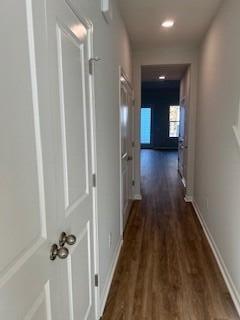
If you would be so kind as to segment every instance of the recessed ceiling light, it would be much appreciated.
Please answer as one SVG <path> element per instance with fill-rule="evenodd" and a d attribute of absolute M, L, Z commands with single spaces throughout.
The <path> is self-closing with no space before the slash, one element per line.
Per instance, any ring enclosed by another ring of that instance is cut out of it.
<path fill-rule="evenodd" d="M 160 76 L 159 77 L 160 80 L 165 80 L 166 78 L 166 76 L 162 75 Z"/>
<path fill-rule="evenodd" d="M 165 20 L 164 22 L 163 20 L 162 27 L 166 28 L 170 28 L 173 27 L 175 22 L 173 21 L 175 20 Z"/>

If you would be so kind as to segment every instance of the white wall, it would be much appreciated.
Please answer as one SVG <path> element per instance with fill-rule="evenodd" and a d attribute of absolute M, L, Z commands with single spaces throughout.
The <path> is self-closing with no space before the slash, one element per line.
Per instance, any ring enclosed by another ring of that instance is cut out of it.
<path fill-rule="evenodd" d="M 191 78 L 191 71 L 189 67 L 188 66 L 181 80 L 180 85 L 180 100 L 185 99 L 185 102 L 187 106 L 190 104 L 190 96 Z"/>
<path fill-rule="evenodd" d="M 239 300 L 240 290 L 240 166 L 240 148 L 233 132 L 232 126 L 237 123 L 240 94 L 240 40 L 239 36 L 240 24 L 240 0 L 226 0 L 223 4 L 202 45 L 200 58 L 199 95 L 197 123 L 196 158 L 195 183 L 195 200 L 200 210 L 201 214 L 218 249 L 236 289 L 235 294 Z"/>
<path fill-rule="evenodd" d="M 100 8 L 101 0 L 72 0 L 72 3 L 79 8 L 80 14 L 89 17 L 93 24 L 94 32 L 94 54 L 102 59 L 96 63 L 95 72 L 96 76 L 95 80 L 96 108 L 97 162 L 98 209 L 99 223 L 99 238 L 100 258 L 99 262 L 100 272 L 100 294 L 101 304 L 103 304 L 105 299 L 113 262 L 121 240 L 120 233 L 120 198 L 119 149 L 119 131 L 118 127 L 119 119 L 119 65 L 122 66 L 129 79 L 132 79 L 131 65 L 131 55 L 129 41 L 124 25 L 116 7 L 115 3 L 113 3 L 113 20 L 111 24 L 107 24 L 103 18 Z M 109 233 L 112 232 L 112 245 L 109 249 Z"/>
<path fill-rule="evenodd" d="M 188 160 L 187 187 L 186 194 L 189 199 L 193 196 L 193 187 L 194 165 L 194 156 L 195 152 L 194 148 L 195 142 L 195 117 L 196 111 L 197 89 L 197 81 L 198 51 L 196 48 L 186 47 L 152 48 L 154 49 L 148 48 L 147 50 L 137 51 L 133 52 L 133 79 L 136 101 L 135 124 L 135 139 L 136 143 L 135 156 L 135 194 L 136 196 L 140 195 L 140 160 L 139 156 L 140 152 L 140 143 L 139 139 L 140 135 L 140 124 L 141 90 L 141 66 L 145 65 L 181 64 L 191 64 L 191 86 L 189 112 L 189 122 L 188 135 L 189 139 L 188 146 Z"/>

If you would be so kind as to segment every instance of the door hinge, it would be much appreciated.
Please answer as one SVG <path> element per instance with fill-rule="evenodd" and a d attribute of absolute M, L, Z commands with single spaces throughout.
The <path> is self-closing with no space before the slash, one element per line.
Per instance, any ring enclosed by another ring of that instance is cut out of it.
<path fill-rule="evenodd" d="M 95 281 L 94 279 L 95 283 L 95 287 L 98 287 L 99 285 L 99 279 L 98 274 L 95 274 Z"/>
<path fill-rule="evenodd" d="M 135 142 L 133 140 L 132 145 L 133 149 L 135 146 Z"/>
<path fill-rule="evenodd" d="M 132 180 L 132 186 L 135 186 L 135 180 Z"/>
<path fill-rule="evenodd" d="M 94 67 L 94 63 L 99 61 L 102 60 L 98 57 L 93 57 L 95 58 L 90 58 L 89 61 L 89 71 L 90 75 L 93 75 Z"/>
<path fill-rule="evenodd" d="M 92 176 L 92 181 L 93 187 L 96 187 L 96 176 L 95 172 Z"/>
<path fill-rule="evenodd" d="M 133 107 L 135 107 L 135 99 L 133 97 L 132 102 Z"/>

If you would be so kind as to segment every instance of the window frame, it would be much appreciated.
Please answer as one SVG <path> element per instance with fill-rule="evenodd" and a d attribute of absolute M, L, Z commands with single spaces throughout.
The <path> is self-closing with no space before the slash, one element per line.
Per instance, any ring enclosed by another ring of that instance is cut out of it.
<path fill-rule="evenodd" d="M 173 123 L 178 123 L 180 128 L 180 105 L 170 105 L 168 109 L 168 138 L 171 139 L 179 139 L 179 136 L 180 132 L 178 132 L 178 136 L 170 136 L 170 124 Z M 173 107 L 178 107 L 179 109 L 179 121 L 172 121 L 170 118 L 170 108 Z"/>

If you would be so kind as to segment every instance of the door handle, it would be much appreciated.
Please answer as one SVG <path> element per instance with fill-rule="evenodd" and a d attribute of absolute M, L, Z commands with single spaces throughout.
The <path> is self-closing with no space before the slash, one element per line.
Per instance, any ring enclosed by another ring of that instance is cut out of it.
<path fill-rule="evenodd" d="M 57 244 L 53 244 L 51 247 L 50 252 L 50 260 L 54 261 L 57 257 L 61 259 L 65 259 L 68 257 L 69 253 L 69 252 L 68 248 L 64 247 L 65 244 L 72 245 L 74 245 L 76 242 L 76 236 L 72 234 L 68 235 L 64 232 L 62 232 L 59 239 L 59 247 Z"/>
<path fill-rule="evenodd" d="M 65 259 L 67 258 L 69 254 L 69 250 L 65 247 L 58 247 L 57 244 L 53 244 L 50 250 L 50 260 L 54 261 L 57 257 L 61 259 Z"/>
<path fill-rule="evenodd" d="M 64 232 L 62 232 L 59 239 L 59 246 L 62 247 L 67 243 L 69 245 L 73 245 L 75 244 L 77 239 L 76 240 L 76 236 L 72 234 L 68 235 Z"/>
<path fill-rule="evenodd" d="M 180 149 L 187 149 L 188 147 L 189 146 L 180 145 Z"/>

